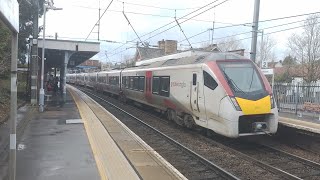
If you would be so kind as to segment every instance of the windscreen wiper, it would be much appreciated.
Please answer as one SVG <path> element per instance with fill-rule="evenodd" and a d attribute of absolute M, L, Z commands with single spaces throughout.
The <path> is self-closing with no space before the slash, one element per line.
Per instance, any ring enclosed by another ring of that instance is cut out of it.
<path fill-rule="evenodd" d="M 225 71 L 222 70 L 222 73 L 223 71 L 225 78 L 226 76 L 227 82 L 235 92 L 245 93 L 247 92 L 245 92 L 237 86 L 235 82 L 231 79 L 229 77 L 225 72 Z"/>

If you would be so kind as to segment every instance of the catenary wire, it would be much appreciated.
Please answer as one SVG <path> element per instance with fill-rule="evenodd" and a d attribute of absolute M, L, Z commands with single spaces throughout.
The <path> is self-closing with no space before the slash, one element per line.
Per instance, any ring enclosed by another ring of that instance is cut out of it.
<path fill-rule="evenodd" d="M 97 24 L 101 19 L 104 15 L 114 0 L 111 0 L 109 4 L 102 14 L 99 18 L 98 20 L 94 25 L 90 32 L 86 38 L 86 41 L 90 35 Z"/>

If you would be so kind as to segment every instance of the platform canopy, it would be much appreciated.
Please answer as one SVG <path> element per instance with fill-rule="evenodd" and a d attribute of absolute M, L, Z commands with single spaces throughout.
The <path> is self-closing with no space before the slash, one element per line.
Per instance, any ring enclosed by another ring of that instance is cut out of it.
<path fill-rule="evenodd" d="M 4 23 L 7 27 L 9 27 L 11 31 L 18 33 L 19 31 L 19 6 L 17 1 L 15 0 L 0 0 L 0 23 Z"/>
<path fill-rule="evenodd" d="M 47 67 L 60 67 L 63 62 L 64 62 L 66 51 L 68 55 L 68 68 L 72 68 L 76 66 L 89 59 L 95 55 L 100 51 L 100 43 L 98 42 L 76 41 L 67 40 L 51 39 L 45 39 L 45 56 L 46 60 L 45 63 Z M 43 53 L 42 52 L 43 43 L 42 39 L 38 39 L 38 46 L 39 54 Z"/>

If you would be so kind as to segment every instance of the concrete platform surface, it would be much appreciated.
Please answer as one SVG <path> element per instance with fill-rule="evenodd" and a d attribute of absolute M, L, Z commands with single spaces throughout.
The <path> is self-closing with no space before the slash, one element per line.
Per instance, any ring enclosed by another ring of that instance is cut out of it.
<path fill-rule="evenodd" d="M 183 175 L 164 159 L 141 139 L 136 135 L 119 120 L 114 116 L 85 94 L 69 85 L 68 89 L 72 95 L 78 107 L 86 128 L 91 146 L 93 150 L 101 177 L 107 179 L 150 179 L 154 180 L 161 179 L 186 179 Z"/>
<path fill-rule="evenodd" d="M 68 94 L 66 103 L 63 107 L 55 106 L 48 106 L 43 114 L 36 112 L 25 129 L 17 148 L 17 173 L 16 180 L 75 180 L 95 180 L 100 178 L 96 164 L 89 143 L 84 127 L 83 123 L 66 124 L 66 120 L 73 119 L 79 119 L 80 117 L 79 113 L 71 96 Z"/>
<path fill-rule="evenodd" d="M 320 134 L 320 124 L 315 122 L 311 122 L 306 120 L 293 118 L 283 117 L 280 116 L 279 119 L 279 123 L 280 123 L 286 126 L 307 131 L 314 133 Z"/>

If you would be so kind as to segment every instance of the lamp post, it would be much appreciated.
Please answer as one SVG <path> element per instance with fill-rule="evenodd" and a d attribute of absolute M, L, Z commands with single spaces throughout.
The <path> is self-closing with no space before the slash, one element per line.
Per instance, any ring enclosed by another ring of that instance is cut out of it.
<path fill-rule="evenodd" d="M 42 48 L 42 52 L 41 75 L 41 83 L 39 97 L 39 111 L 42 112 L 44 111 L 44 63 L 45 45 L 45 31 L 46 13 L 47 9 L 58 10 L 62 10 L 62 8 L 58 8 L 54 7 L 51 3 L 47 2 L 45 2 L 43 6 L 44 11 L 43 22 L 43 31 Z"/>

